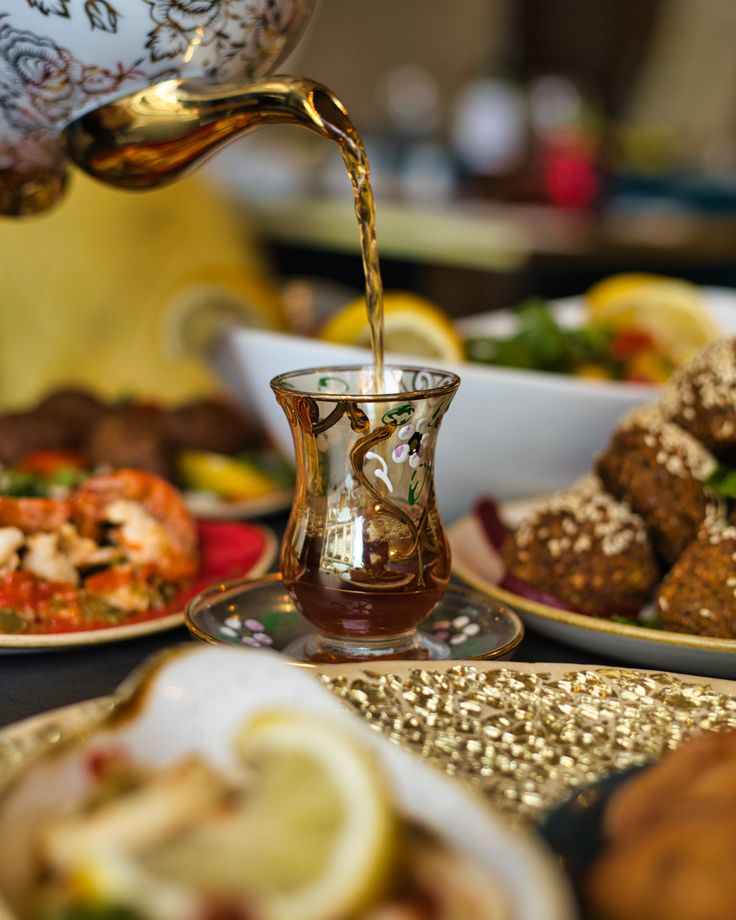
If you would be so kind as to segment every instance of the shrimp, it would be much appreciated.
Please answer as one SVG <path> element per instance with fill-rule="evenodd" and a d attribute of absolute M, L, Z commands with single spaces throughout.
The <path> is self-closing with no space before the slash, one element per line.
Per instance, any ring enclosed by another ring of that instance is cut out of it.
<path fill-rule="evenodd" d="M 16 527 L 26 534 L 33 534 L 43 532 L 56 532 L 71 517 L 71 505 L 68 499 L 0 496 L 0 527 Z"/>
<path fill-rule="evenodd" d="M 112 525 L 109 535 L 112 541 L 125 550 L 128 561 L 134 565 L 152 565 L 155 572 L 168 581 L 178 581 L 196 576 L 199 566 L 196 525 L 181 496 L 174 487 L 154 474 L 135 469 L 121 469 L 89 477 L 71 496 L 72 515 L 81 535 L 99 541 L 105 525 Z"/>

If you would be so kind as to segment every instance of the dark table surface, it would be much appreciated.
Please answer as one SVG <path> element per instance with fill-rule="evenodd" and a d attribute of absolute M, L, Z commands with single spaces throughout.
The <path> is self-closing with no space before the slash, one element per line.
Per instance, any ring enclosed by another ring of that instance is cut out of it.
<path fill-rule="evenodd" d="M 0 653 L 0 727 L 51 709 L 111 693 L 134 668 L 151 655 L 173 645 L 194 641 L 184 626 L 165 632 L 131 640 L 67 650 L 35 652 Z M 515 660 L 529 662 L 556 662 L 590 664 L 610 664 L 608 660 L 528 632 L 514 655 Z M 279 534 L 285 526 L 285 516 L 275 516 L 263 520 Z"/>

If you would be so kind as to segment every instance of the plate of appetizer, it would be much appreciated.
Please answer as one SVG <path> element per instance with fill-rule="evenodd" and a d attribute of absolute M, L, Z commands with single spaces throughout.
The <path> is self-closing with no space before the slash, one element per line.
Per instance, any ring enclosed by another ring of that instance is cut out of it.
<path fill-rule="evenodd" d="M 569 888 L 546 847 L 532 833 L 513 829 L 476 793 L 376 733 L 304 669 L 294 668 L 269 653 L 187 646 L 159 658 L 134 679 L 108 717 L 97 715 L 90 731 L 66 734 L 51 757 L 42 745 L 15 774 L 0 800 L 0 915 L 9 920 L 101 915 L 160 920 L 225 916 L 238 920 L 312 920 L 398 916 L 439 920 L 566 920 L 575 915 Z"/>
<path fill-rule="evenodd" d="M 519 522 L 504 520 L 504 509 L 487 500 L 478 503 L 473 514 L 457 522 L 450 532 L 455 570 L 460 577 L 517 610 L 530 628 L 596 653 L 652 667 L 729 677 L 736 676 L 736 476 L 729 465 L 736 456 L 736 342 L 723 338 L 709 345 L 675 372 L 657 404 L 646 404 L 628 413 L 614 431 L 607 447 L 597 457 L 593 473 L 569 488 L 535 502 Z"/>
<path fill-rule="evenodd" d="M 5 477 L 5 489 L 32 489 L 40 494 L 74 479 L 77 473 L 119 467 L 142 469 L 163 477 L 183 493 L 191 511 L 201 517 L 222 520 L 246 519 L 289 509 L 292 500 L 294 475 L 290 464 L 238 407 L 223 397 L 205 397 L 170 407 L 137 397 L 106 401 L 86 390 L 65 387 L 48 394 L 28 410 L 0 414 L 0 475 Z"/>
<path fill-rule="evenodd" d="M 65 468 L 66 482 L 57 481 L 40 495 L 28 483 L 39 484 L 33 476 L 23 485 L 15 472 L 5 482 L 4 494 L 0 494 L 0 650 L 15 651 L 61 648 L 117 641 L 182 625 L 186 602 L 214 580 L 265 572 L 275 557 L 276 539 L 270 528 L 242 522 L 196 521 L 180 493 L 165 479 L 143 470 L 123 468 L 88 475 Z"/>

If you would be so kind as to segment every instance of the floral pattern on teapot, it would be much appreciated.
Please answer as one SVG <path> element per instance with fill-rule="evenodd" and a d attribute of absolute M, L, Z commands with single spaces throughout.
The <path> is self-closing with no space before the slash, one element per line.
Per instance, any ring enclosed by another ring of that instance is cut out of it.
<path fill-rule="evenodd" d="M 31 174 L 40 170 L 64 171 L 64 156 L 58 134 L 69 121 L 114 99 L 159 82 L 180 77 L 202 77 L 216 83 L 246 81 L 267 73 L 287 51 L 312 10 L 314 0 L 0 0 L 0 170 Z"/>

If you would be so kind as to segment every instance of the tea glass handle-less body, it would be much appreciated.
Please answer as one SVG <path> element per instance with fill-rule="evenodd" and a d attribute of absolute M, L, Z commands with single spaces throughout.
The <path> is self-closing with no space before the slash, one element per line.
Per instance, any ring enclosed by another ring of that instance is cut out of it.
<path fill-rule="evenodd" d="M 285 373 L 270 383 L 289 422 L 295 444 L 297 479 L 295 499 L 281 547 L 281 576 L 297 608 L 317 631 L 287 650 L 296 657 L 319 662 L 371 660 L 389 658 L 449 658 L 449 649 L 416 629 L 443 596 L 450 574 L 449 549 L 437 508 L 434 487 L 434 455 L 438 429 L 459 384 L 459 378 L 448 372 L 423 368 L 386 367 L 381 387 L 377 386 L 374 366 L 326 368 Z"/>
<path fill-rule="evenodd" d="M 274 119 L 274 111 L 289 106 L 294 87 L 263 80 L 292 47 L 312 11 L 315 0 L 91 0 L 84 4 L 63 0 L 0 0 L 0 214 L 19 215 L 38 213 L 53 205 L 65 191 L 68 157 L 104 181 L 126 187 L 147 188 L 172 180 L 234 137 Z M 121 173 L 121 165 L 135 161 L 134 177 L 128 182 Z M 89 132 L 102 131 L 109 157 L 99 148 L 104 139 Z M 261 119 L 256 100 L 264 100 Z"/>

